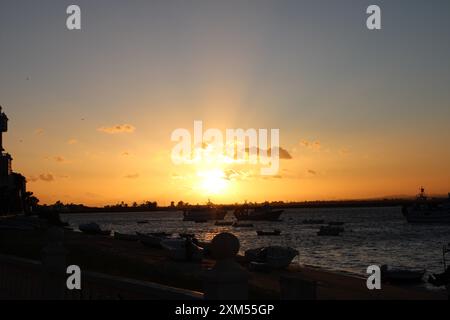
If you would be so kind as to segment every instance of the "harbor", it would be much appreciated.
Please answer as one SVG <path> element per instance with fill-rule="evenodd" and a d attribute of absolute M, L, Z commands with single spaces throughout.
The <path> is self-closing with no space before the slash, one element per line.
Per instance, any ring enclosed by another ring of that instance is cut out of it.
<path fill-rule="evenodd" d="M 118 277 L 161 284 L 167 286 L 200 292 L 204 291 L 204 275 L 207 270 L 214 266 L 215 262 L 212 258 L 204 259 L 199 262 L 174 261 L 168 258 L 161 249 L 145 247 L 137 241 L 117 240 L 110 236 L 98 235 L 87 235 L 79 232 L 65 231 L 63 244 L 67 251 L 67 263 L 80 265 L 84 271 L 95 272 Z M 366 278 L 345 272 L 332 271 L 306 265 L 292 264 L 287 269 L 273 271 L 268 273 L 248 272 L 248 299 L 281 299 L 281 279 L 292 278 L 313 283 L 317 286 L 314 296 L 309 298 L 330 300 L 351 299 L 385 299 L 389 300 L 402 299 L 447 299 L 446 291 L 432 291 L 417 287 L 405 287 L 383 284 L 383 290 L 377 291 L 368 291 L 366 285 Z M 38 230 L 30 231 L 8 230 L 1 233 L 1 254 L 11 254 L 29 259 L 40 259 L 42 249 L 46 244 L 47 238 L 46 233 Z M 242 268 L 246 271 L 247 263 L 242 255 L 237 255 L 236 260 Z"/>

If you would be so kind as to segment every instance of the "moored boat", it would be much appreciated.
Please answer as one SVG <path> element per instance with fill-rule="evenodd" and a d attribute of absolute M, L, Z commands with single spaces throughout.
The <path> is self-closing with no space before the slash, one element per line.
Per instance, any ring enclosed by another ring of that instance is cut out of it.
<path fill-rule="evenodd" d="M 279 219 L 284 210 L 274 210 L 270 205 L 263 205 L 265 206 L 256 207 L 252 208 L 245 206 L 238 208 L 233 212 L 237 220 L 246 221 L 279 221 Z"/>
<path fill-rule="evenodd" d="M 203 249 L 195 244 L 188 238 L 176 238 L 174 239 L 163 239 L 160 243 L 160 245 L 168 257 L 171 259 L 179 261 L 196 261 L 201 260 L 202 256 Z"/>
<path fill-rule="evenodd" d="M 215 226 L 232 226 L 234 222 L 232 221 L 216 221 L 215 224 Z"/>
<path fill-rule="evenodd" d="M 84 224 L 80 224 L 79 226 L 79 230 L 84 233 L 86 234 L 97 235 L 110 235 L 111 231 L 112 230 L 102 230 L 98 224 L 96 223 L 86 223 Z"/>
<path fill-rule="evenodd" d="M 279 236 L 281 234 L 281 230 L 277 229 L 276 229 L 272 231 L 266 231 L 260 230 L 256 231 L 257 235 L 260 236 Z"/>
<path fill-rule="evenodd" d="M 390 268 L 386 265 L 382 265 L 380 269 L 381 269 L 381 279 L 388 282 L 392 283 L 403 284 L 411 284 L 420 283 L 423 281 L 423 277 L 426 271 L 425 269 L 420 269 L 398 268 Z"/>
<path fill-rule="evenodd" d="M 170 234 L 167 234 L 163 232 L 159 233 L 151 233 L 145 234 L 137 232 L 136 233 L 140 242 L 146 246 L 149 247 L 156 248 L 160 248 L 161 246 L 161 242 L 166 239 L 170 238 Z"/>
<path fill-rule="evenodd" d="M 250 223 L 245 223 L 239 222 L 237 221 L 232 224 L 233 227 L 238 228 L 252 228 L 254 225 Z"/>
<path fill-rule="evenodd" d="M 183 211 L 183 221 L 206 222 L 212 220 L 223 220 L 227 214 L 227 210 L 217 207 L 210 205 L 208 205 L 203 207 L 201 206 L 189 208 Z"/>
<path fill-rule="evenodd" d="M 447 254 L 450 253 L 450 242 L 448 245 L 444 245 L 442 251 L 442 260 L 444 269 L 444 273 L 434 273 L 428 276 L 428 283 L 429 283 L 437 287 L 440 287 L 445 286 L 450 297 L 450 266 L 448 266 L 447 261 Z"/>
<path fill-rule="evenodd" d="M 409 223 L 450 223 L 450 192 L 447 200 L 438 202 L 437 200 L 432 201 L 426 196 L 424 188 L 422 187 L 419 194 L 416 198 L 415 202 L 411 205 L 403 206 L 402 211 L 403 214 L 406 218 Z"/>
<path fill-rule="evenodd" d="M 268 271 L 278 269 L 282 269 L 288 267 L 292 261 L 299 253 L 298 251 L 294 249 L 289 247 L 273 246 L 267 247 L 262 247 L 255 249 L 250 249 L 245 251 L 245 258 L 249 263 L 250 269 L 257 271 Z"/>
<path fill-rule="evenodd" d="M 320 230 L 317 233 L 318 236 L 339 236 L 343 231 L 344 233 L 344 228 L 340 227 L 332 226 L 321 226 Z"/>

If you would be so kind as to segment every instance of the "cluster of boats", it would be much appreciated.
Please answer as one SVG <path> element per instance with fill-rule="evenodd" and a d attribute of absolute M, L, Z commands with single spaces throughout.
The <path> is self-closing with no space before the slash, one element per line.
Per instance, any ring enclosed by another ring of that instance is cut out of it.
<path fill-rule="evenodd" d="M 234 215 L 237 221 L 279 221 L 280 217 L 284 210 L 279 209 L 279 210 L 273 208 L 269 205 L 258 206 L 256 207 L 251 207 L 247 205 L 234 209 Z M 225 208 L 217 207 L 210 204 L 203 206 L 191 207 L 183 211 L 183 221 L 205 222 L 213 220 L 219 221 L 223 220 L 228 212 Z"/>
<path fill-rule="evenodd" d="M 324 219 L 306 219 L 301 223 L 311 225 L 321 225 L 320 228 L 317 233 L 318 236 L 340 236 L 345 230 L 343 226 L 345 223 L 341 221 L 331 221 L 327 223 L 326 223 Z"/>
<path fill-rule="evenodd" d="M 210 242 L 202 242 L 197 239 L 194 234 L 185 233 L 181 233 L 174 235 L 170 233 L 162 232 L 128 234 L 116 232 L 113 235 L 115 239 L 125 241 L 139 241 L 146 247 L 162 249 L 167 257 L 176 261 L 199 261 L 210 254 L 209 248 Z M 254 249 L 250 249 L 245 252 L 245 257 L 250 271 L 267 272 L 278 269 L 286 268 L 299 253 L 294 249 L 289 247 L 275 246 L 267 246 Z M 98 224 L 93 223 L 79 225 L 79 229 L 83 232 L 89 234 L 110 235 L 112 231 L 106 230 L 102 230 Z M 258 235 L 276 236 L 281 234 L 280 230 L 272 231 L 257 231 Z"/>

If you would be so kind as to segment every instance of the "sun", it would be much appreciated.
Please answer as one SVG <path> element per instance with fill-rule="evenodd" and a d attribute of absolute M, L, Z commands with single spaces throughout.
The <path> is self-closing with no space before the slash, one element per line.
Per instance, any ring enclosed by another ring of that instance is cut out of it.
<path fill-rule="evenodd" d="M 197 172 L 197 176 L 199 180 L 199 186 L 202 192 L 206 194 L 210 194 L 215 195 L 222 194 L 226 191 L 229 186 L 229 182 L 226 178 L 226 176 L 223 170 L 217 168 L 215 169 L 202 170 Z"/>

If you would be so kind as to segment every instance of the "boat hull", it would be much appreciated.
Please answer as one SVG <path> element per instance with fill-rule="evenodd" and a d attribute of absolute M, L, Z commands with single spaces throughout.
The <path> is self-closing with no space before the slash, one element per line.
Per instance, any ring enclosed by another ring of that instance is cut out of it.
<path fill-rule="evenodd" d="M 417 208 L 412 207 L 408 207 L 403 209 L 404 216 L 409 223 L 441 223 L 450 224 L 450 209 L 446 208 L 438 209 L 425 207 Z"/>
<path fill-rule="evenodd" d="M 227 213 L 227 211 L 223 210 L 203 210 L 201 211 L 189 211 L 185 212 L 183 217 L 183 221 L 205 222 L 212 220 L 224 220 L 225 217 Z"/>
<path fill-rule="evenodd" d="M 271 210 L 273 211 L 261 212 L 254 212 L 244 213 L 237 211 L 234 214 L 237 220 L 242 221 L 279 221 L 280 217 L 284 210 Z"/>

